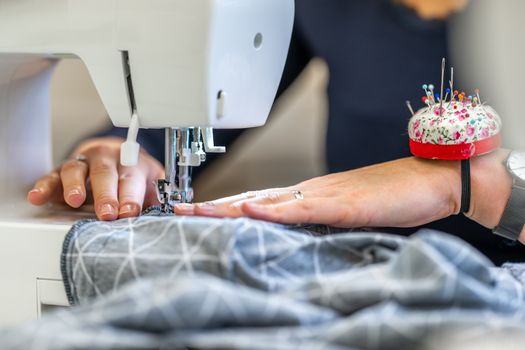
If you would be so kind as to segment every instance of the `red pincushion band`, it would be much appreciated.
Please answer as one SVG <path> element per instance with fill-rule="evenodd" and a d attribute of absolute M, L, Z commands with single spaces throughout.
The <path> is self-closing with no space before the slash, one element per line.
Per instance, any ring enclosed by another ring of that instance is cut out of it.
<path fill-rule="evenodd" d="M 500 134 L 495 135 L 495 136 L 482 140 L 471 143 L 466 143 L 455 145 L 441 145 L 426 143 L 421 143 L 410 139 L 410 150 L 414 156 L 429 159 L 452 160 L 465 160 L 477 156 L 492 152 L 501 146 L 501 138 Z"/>

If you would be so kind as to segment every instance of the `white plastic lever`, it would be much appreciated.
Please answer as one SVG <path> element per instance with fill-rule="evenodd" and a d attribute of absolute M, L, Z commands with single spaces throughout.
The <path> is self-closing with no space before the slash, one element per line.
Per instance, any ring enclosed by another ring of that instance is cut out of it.
<path fill-rule="evenodd" d="M 213 129 L 214 128 L 206 127 L 208 128 L 204 128 L 204 132 L 203 136 L 204 146 L 205 151 L 209 153 L 225 153 L 226 151 L 226 147 L 220 146 L 215 146 L 214 142 Z"/>
<path fill-rule="evenodd" d="M 121 146 L 120 161 L 122 166 L 129 167 L 137 166 L 139 157 L 140 149 L 140 145 L 137 141 L 138 132 L 140 127 L 139 119 L 137 114 L 135 111 L 131 119 L 130 125 L 128 130 L 127 139 Z"/>

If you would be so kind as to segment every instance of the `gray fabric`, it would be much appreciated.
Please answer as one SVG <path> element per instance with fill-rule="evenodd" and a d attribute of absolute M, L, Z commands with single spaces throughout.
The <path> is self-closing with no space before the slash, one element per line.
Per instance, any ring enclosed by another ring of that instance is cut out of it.
<path fill-rule="evenodd" d="M 457 238 L 431 231 L 422 231 L 410 239 L 377 233 L 357 232 L 321 235 L 332 231 L 324 227 L 292 228 L 244 219 L 226 220 L 154 216 L 149 216 L 110 223 L 86 222 L 75 226 L 64 244 L 63 269 L 71 300 L 80 305 L 72 310 L 59 312 L 20 328 L 0 333 L 2 349 L 27 349 L 36 344 L 43 349 L 140 349 L 147 348 L 186 349 L 381 349 L 442 348 L 442 337 L 433 337 L 452 331 L 470 335 L 503 329 L 525 331 L 524 285 L 521 278 L 524 267 L 510 264 L 506 269 L 497 269 L 483 256 Z"/>

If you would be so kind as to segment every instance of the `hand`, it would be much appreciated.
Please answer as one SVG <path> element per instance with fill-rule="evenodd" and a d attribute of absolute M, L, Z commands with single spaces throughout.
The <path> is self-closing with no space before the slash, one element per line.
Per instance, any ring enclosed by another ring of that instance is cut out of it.
<path fill-rule="evenodd" d="M 414 158 L 407 158 L 400 160 L 342 173 L 325 176 L 304 182 L 292 187 L 247 193 L 207 203 L 195 205 L 180 205 L 175 208 L 176 214 L 187 215 L 199 215 L 217 217 L 232 217 L 247 216 L 257 219 L 289 224 L 306 223 L 326 224 L 337 227 L 410 227 L 420 225 L 446 217 L 459 211 L 460 195 L 460 169 L 459 162 L 448 162 L 425 160 Z M 292 191 L 300 191 L 305 199 L 296 199 Z"/>
<path fill-rule="evenodd" d="M 412 227 L 424 224 L 459 213 L 461 198 L 461 185 L 460 164 L 456 161 L 442 161 L 407 158 L 347 172 L 322 177 L 307 181 L 293 187 L 252 192 L 197 205 L 179 205 L 175 207 L 175 212 L 180 215 L 197 215 L 217 217 L 234 217 L 247 216 L 257 219 L 289 224 L 306 223 L 324 224 L 342 228 L 359 227 Z M 489 154 L 471 159 L 471 181 L 472 187 L 470 211 L 466 216 L 488 228 L 492 229 L 499 223 L 511 193 L 512 180 L 503 163 L 509 154 L 508 150 L 500 149 Z M 305 199 L 295 198 L 294 191 L 299 191 Z M 525 227 L 520 237 L 520 241 L 525 244 Z"/>
<path fill-rule="evenodd" d="M 87 180 L 89 180 L 94 201 L 95 211 L 99 219 L 107 221 L 140 215 L 143 206 L 150 206 L 158 203 L 154 186 L 150 184 L 155 180 L 164 178 L 164 169 L 159 162 L 144 151 L 140 153 L 139 164 L 135 167 L 124 167 L 120 165 L 120 146 L 123 140 L 115 137 L 108 137 L 89 140 L 79 145 L 70 158 L 57 169 L 38 180 L 34 187 L 28 194 L 28 201 L 35 205 L 42 205 L 52 201 L 63 201 L 73 208 L 78 208 L 86 202 L 88 191 Z M 74 159 L 78 154 L 86 157 L 85 162 Z"/>

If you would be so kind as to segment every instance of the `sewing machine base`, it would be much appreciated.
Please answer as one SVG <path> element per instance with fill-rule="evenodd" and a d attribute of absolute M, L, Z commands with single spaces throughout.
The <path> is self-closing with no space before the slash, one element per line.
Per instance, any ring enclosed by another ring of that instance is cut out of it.
<path fill-rule="evenodd" d="M 13 326 L 36 319 L 46 312 L 61 307 L 69 306 L 62 281 L 60 266 L 60 258 L 63 240 L 73 223 L 78 220 L 84 219 L 92 215 L 85 211 L 74 211 L 60 207 L 34 208 L 23 202 L 16 204 L 0 205 L 0 276 L 1 281 L 0 296 L 0 327 Z"/>

